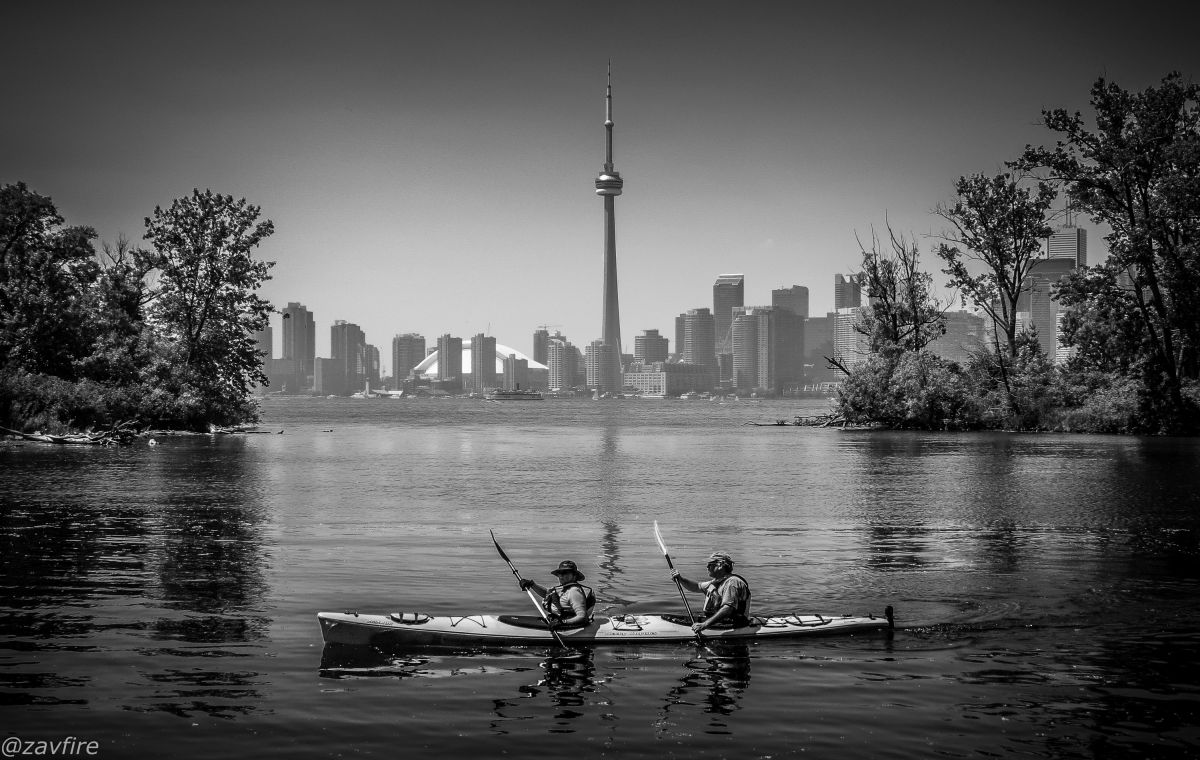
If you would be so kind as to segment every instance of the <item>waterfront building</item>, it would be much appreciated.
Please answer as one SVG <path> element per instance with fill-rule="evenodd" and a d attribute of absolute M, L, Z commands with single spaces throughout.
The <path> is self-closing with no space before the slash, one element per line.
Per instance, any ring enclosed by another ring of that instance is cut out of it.
<path fill-rule="evenodd" d="M 365 378 L 370 387 L 377 389 L 381 386 L 381 355 L 379 349 L 375 346 L 371 344 L 365 344 L 363 349 Z"/>
<path fill-rule="evenodd" d="M 862 306 L 841 308 L 836 310 L 833 321 L 833 348 L 834 356 L 848 371 L 866 362 L 869 355 L 869 339 L 854 328 L 859 323 Z"/>
<path fill-rule="evenodd" d="M 473 337 L 471 343 L 471 365 L 470 387 L 473 392 L 483 393 L 496 387 L 497 369 L 497 361 L 496 338 L 479 333 Z M 501 356 L 501 372 L 503 372 L 503 360 L 506 356 Z"/>
<path fill-rule="evenodd" d="M 426 341 L 424 337 L 416 333 L 396 334 L 392 341 L 392 368 L 394 389 L 399 389 L 404 380 L 411 376 L 413 368 L 417 366 L 426 356 Z"/>
<path fill-rule="evenodd" d="M 732 338 L 731 329 L 734 309 L 744 305 L 744 274 L 722 274 L 717 277 L 713 287 L 714 353 L 719 357 L 724 354 L 732 354 Z M 729 372 L 722 372 L 721 380 L 731 380 Z"/>
<path fill-rule="evenodd" d="M 711 368 L 683 363 L 655 362 L 647 363 L 634 361 L 627 368 L 625 374 L 626 388 L 644 396 L 678 396 L 690 392 L 707 392 L 715 387 Z"/>
<path fill-rule="evenodd" d="M 1018 321 L 1023 329 L 1036 331 L 1038 342 L 1042 350 L 1051 361 L 1057 362 L 1061 340 L 1060 332 L 1062 308 L 1052 291 L 1062 278 L 1087 263 L 1087 239 L 1086 230 L 1073 226 L 1069 221 L 1067 226 L 1061 228 L 1048 237 L 1046 243 L 1047 258 L 1036 261 L 1031 267 L 1023 283 L 1016 307 Z"/>
<path fill-rule="evenodd" d="M 539 327 L 533 334 L 533 352 L 532 357 L 534 361 L 546 365 L 548 362 L 548 346 L 550 337 L 547 327 Z"/>
<path fill-rule="evenodd" d="M 323 393 L 335 395 L 347 395 L 363 389 L 367 381 L 366 346 L 365 335 L 358 325 L 342 320 L 335 320 L 331 328 L 331 366 L 324 380 L 326 387 Z"/>
<path fill-rule="evenodd" d="M 683 323 L 683 340 L 679 347 L 683 363 L 707 367 L 715 375 L 718 366 L 715 351 L 715 324 L 713 315 L 708 308 L 690 309 L 682 315 Z"/>
<path fill-rule="evenodd" d="M 836 313 L 828 313 L 822 317 L 810 317 L 803 322 L 803 385 L 811 385 L 816 383 L 836 381 L 841 376 L 837 370 L 829 367 L 826 357 L 834 356 L 834 347 L 833 342 Z"/>
<path fill-rule="evenodd" d="M 282 312 L 282 322 L 283 334 L 281 358 L 292 363 L 292 373 L 281 385 L 286 387 L 285 392 L 296 393 L 314 386 L 313 379 L 315 360 L 315 324 L 313 314 L 299 302 L 289 302 Z"/>
<path fill-rule="evenodd" d="M 438 338 L 436 357 L 436 372 L 435 377 L 438 389 L 452 392 L 461 390 L 465 387 L 462 376 L 464 366 L 471 366 L 468 359 L 463 355 L 463 339 L 448 334 L 444 334 Z"/>
<path fill-rule="evenodd" d="M 510 353 L 502 357 L 503 374 L 502 379 L 502 387 L 506 390 L 523 390 L 530 389 L 530 384 L 528 378 L 529 360 Z"/>
<path fill-rule="evenodd" d="M 775 365 L 777 351 L 773 345 L 776 339 L 774 309 L 769 306 L 734 307 L 731 327 L 732 345 L 732 386 L 739 391 L 750 391 L 757 390 L 772 391 L 776 388 Z"/>
<path fill-rule="evenodd" d="M 603 392 L 620 393 L 623 387 L 623 380 L 621 376 L 621 349 L 615 233 L 615 198 L 622 194 L 623 180 L 615 169 L 613 159 L 613 135 L 611 70 L 610 68 L 606 93 L 605 144 L 605 162 L 595 182 L 595 192 L 604 199 L 604 265 L 602 338 L 588 348 L 596 353 L 594 360 L 589 362 L 589 384 Z M 596 373 L 593 379 L 592 370 Z"/>
<path fill-rule="evenodd" d="M 548 369 L 548 388 L 553 391 L 568 390 L 573 388 L 577 384 L 578 370 L 578 350 L 559 333 L 555 336 L 549 339 L 547 346 L 548 360 L 546 365 Z"/>
<path fill-rule="evenodd" d="M 658 329 L 646 329 L 643 335 L 635 336 L 635 343 L 634 360 L 647 363 L 666 361 L 669 354 L 669 340 L 665 337 L 660 335 Z"/>

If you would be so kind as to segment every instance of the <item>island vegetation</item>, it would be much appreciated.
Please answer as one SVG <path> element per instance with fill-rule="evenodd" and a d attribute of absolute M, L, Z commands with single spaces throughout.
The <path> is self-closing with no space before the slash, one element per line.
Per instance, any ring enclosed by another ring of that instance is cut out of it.
<path fill-rule="evenodd" d="M 145 218 L 145 246 L 133 246 L 123 239 L 97 248 L 94 228 L 67 225 L 51 200 L 18 183 L 0 187 L 0 426 L 12 431 L 55 433 L 110 430 L 113 436 L 90 436 L 98 440 L 118 440 L 133 427 L 200 431 L 255 421 L 258 412 L 250 388 L 266 382 L 253 334 L 266 326 L 273 307 L 256 293 L 274 263 L 253 259 L 252 250 L 274 230 L 270 220 L 259 220 L 260 209 L 243 200 L 198 190 Z"/>
<path fill-rule="evenodd" d="M 889 229 L 887 246 L 874 237 L 862 249 L 864 288 L 871 298 L 856 326 L 870 349 L 865 361 L 849 367 L 829 357 L 846 374 L 836 401 L 836 413 L 848 423 L 896 428 L 1045 430 L 1155 434 L 1196 434 L 1200 427 L 1200 88 L 1174 73 L 1143 92 L 1133 93 L 1101 78 L 1090 91 L 1095 123 L 1061 109 L 1043 111 L 1043 124 L 1056 135 L 1053 147 L 1029 146 L 997 175 L 960 177 L 955 186 L 956 199 L 933 210 L 949 227 L 932 250 L 963 301 L 985 315 L 988 338 L 965 362 L 947 361 L 927 350 L 928 343 L 943 334 L 946 306 L 933 296 L 932 276 L 920 268 L 918 245 Z M 1019 329 L 1016 304 L 1050 229 L 1051 207 L 1061 192 L 1073 209 L 1107 228 L 1108 257 L 1102 263 L 1078 268 L 1052 288 L 1064 311 L 1060 340 L 1070 357 L 1059 365 L 1043 351 L 1035 332 Z"/>

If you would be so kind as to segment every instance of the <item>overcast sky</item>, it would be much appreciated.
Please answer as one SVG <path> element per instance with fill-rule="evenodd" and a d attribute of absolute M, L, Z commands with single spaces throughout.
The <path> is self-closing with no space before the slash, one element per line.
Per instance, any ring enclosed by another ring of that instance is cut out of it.
<path fill-rule="evenodd" d="M 773 287 L 807 285 L 814 315 L 832 308 L 833 274 L 858 269 L 858 242 L 885 224 L 919 239 L 927 270 L 940 269 L 926 236 L 943 228 L 929 210 L 952 197 L 953 181 L 963 173 L 996 173 L 1028 143 L 1048 143 L 1053 135 L 1038 124 L 1043 107 L 1087 111 L 1088 90 L 1099 75 L 1139 91 L 1173 70 L 1200 76 L 1196 3 L 880 3 L 738 2 L 119 2 L 6 2 L 1 10 L 0 183 L 21 181 L 54 200 L 69 223 L 95 226 L 104 241 L 142 240 L 144 216 L 197 188 L 246 198 L 277 226 L 257 255 L 277 263 L 263 293 L 279 307 L 298 300 L 315 313 L 318 355 L 327 356 L 333 319 L 359 323 L 390 371 L 391 337 L 398 333 L 471 335 L 483 331 L 528 354 L 536 327 L 548 324 L 581 346 L 601 335 L 602 203 L 592 184 L 603 162 L 605 70 L 612 59 L 616 165 L 626 182 L 617 204 L 617 246 L 622 335 L 628 352 L 643 329 L 656 328 L 673 341 L 676 314 L 712 304 L 711 285 L 719 273 L 744 273 L 747 305 L 769 303 Z"/>

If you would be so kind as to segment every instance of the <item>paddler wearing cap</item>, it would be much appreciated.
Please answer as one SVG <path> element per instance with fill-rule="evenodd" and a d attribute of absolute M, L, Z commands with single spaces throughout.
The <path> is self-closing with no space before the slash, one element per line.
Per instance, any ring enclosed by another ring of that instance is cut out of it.
<path fill-rule="evenodd" d="M 714 552 L 708 557 L 707 570 L 711 580 L 696 582 L 682 576 L 678 570 L 673 570 L 672 577 L 686 590 L 705 594 L 705 602 L 701 619 L 691 626 L 697 634 L 708 628 L 735 628 L 750 625 L 749 610 L 751 593 L 748 583 L 742 576 L 733 573 L 733 561 L 730 555 L 724 552 Z"/>
<path fill-rule="evenodd" d="M 594 593 L 590 588 L 579 583 L 586 578 L 578 569 L 576 563 L 570 560 L 563 560 L 551 573 L 556 576 L 560 584 L 548 589 L 528 579 L 522 579 L 519 583 L 522 590 L 531 589 L 543 598 L 543 603 L 550 616 L 550 621 L 553 626 L 562 626 L 567 627 L 585 625 L 590 622 L 595 601 Z"/>

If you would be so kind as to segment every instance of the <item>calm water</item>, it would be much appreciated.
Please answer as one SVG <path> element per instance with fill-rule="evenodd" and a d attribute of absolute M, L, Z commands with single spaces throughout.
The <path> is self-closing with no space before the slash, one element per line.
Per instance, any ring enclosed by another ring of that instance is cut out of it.
<path fill-rule="evenodd" d="M 264 435 L 168 438 L 119 450 L 0 442 L 0 528 L 4 591 L 0 616 L 0 733 L 36 741 L 97 741 L 99 757 L 563 757 L 1185 758 L 1200 755 L 1200 571 L 1200 440 L 1048 435 L 868 433 L 742 424 L 822 411 L 820 402 L 516 402 L 273 399 L 265 405 Z M 676 561 L 694 578 L 712 549 L 728 550 L 754 588 L 756 612 L 878 613 L 893 603 L 900 627 L 896 634 L 756 645 L 719 651 L 679 644 L 602 649 L 578 664 L 547 662 L 544 650 L 408 652 L 323 651 L 315 615 L 320 610 L 529 613 L 533 610 L 490 543 L 491 528 L 524 575 L 546 582 L 560 559 L 575 558 L 608 611 L 678 611 L 682 608 L 652 534 L 658 519 Z"/>

